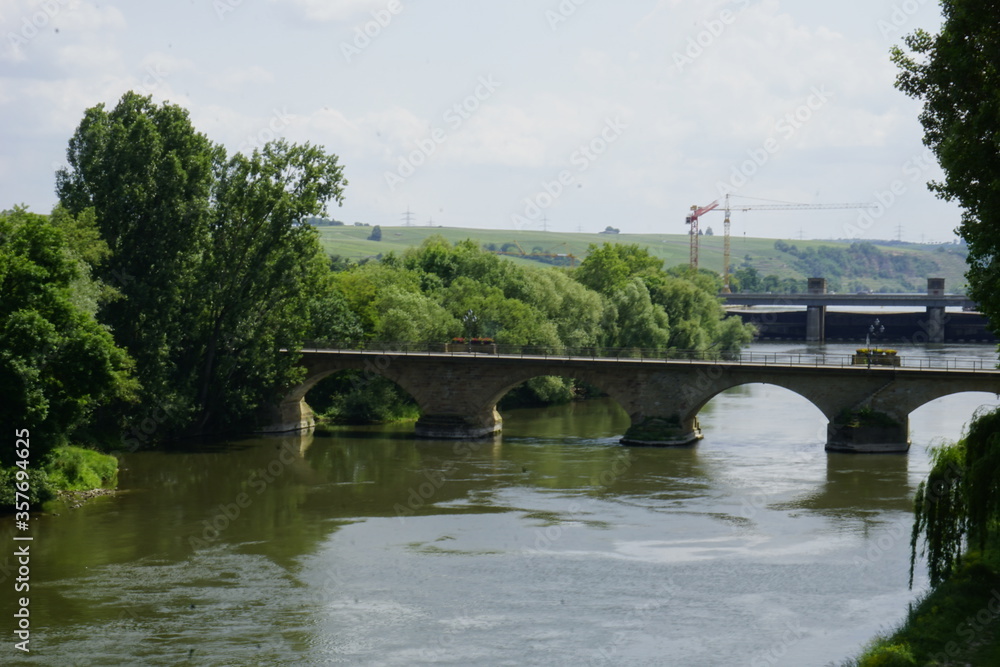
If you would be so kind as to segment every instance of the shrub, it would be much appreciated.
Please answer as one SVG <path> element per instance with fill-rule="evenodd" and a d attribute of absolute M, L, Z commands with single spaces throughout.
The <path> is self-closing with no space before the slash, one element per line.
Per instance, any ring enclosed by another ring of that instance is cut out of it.
<path fill-rule="evenodd" d="M 54 487 L 60 490 L 87 490 L 99 488 L 114 488 L 117 484 L 118 460 L 113 456 L 78 447 L 67 446 L 56 448 L 49 456 L 45 468 Z"/>
<path fill-rule="evenodd" d="M 858 667 L 916 667 L 917 663 L 908 645 L 904 644 L 884 644 L 876 643 L 861 656 L 858 663 Z"/>
<path fill-rule="evenodd" d="M 36 510 L 41 508 L 42 503 L 52 499 L 55 495 L 54 489 L 46 472 L 39 469 L 28 469 L 28 475 L 29 489 L 28 493 L 31 509 Z M 16 471 L 21 470 L 17 466 L 8 468 L 0 468 L 0 514 L 11 513 L 15 511 L 15 495 Z"/>

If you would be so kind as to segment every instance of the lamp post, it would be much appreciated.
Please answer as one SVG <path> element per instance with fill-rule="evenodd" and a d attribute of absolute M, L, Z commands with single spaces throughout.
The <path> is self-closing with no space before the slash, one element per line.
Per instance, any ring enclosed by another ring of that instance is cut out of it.
<path fill-rule="evenodd" d="M 866 336 L 867 364 L 869 370 L 871 366 L 872 351 L 871 344 L 873 339 L 884 333 L 885 328 L 877 317 L 874 322 L 869 327 Z"/>
<path fill-rule="evenodd" d="M 478 320 L 472 309 L 469 309 L 463 317 L 463 321 L 465 328 L 467 338 L 471 339 L 475 335 L 475 331 Z"/>

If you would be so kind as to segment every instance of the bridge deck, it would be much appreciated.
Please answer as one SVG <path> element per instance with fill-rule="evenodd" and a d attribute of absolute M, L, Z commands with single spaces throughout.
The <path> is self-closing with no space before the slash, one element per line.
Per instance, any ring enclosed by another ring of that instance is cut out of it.
<path fill-rule="evenodd" d="M 777 294 L 745 293 L 720 295 L 726 305 L 761 306 L 882 306 L 923 308 L 928 307 L 975 307 L 975 303 L 964 295 L 947 295 L 935 296 L 924 294 Z"/>
<path fill-rule="evenodd" d="M 855 368 L 861 370 L 869 370 L 868 364 L 855 364 L 853 354 L 817 354 L 745 352 L 724 356 L 678 351 L 667 353 L 650 350 L 604 350 L 599 354 L 588 351 L 550 351 L 520 346 L 500 347 L 496 352 L 472 351 L 448 351 L 425 345 L 400 344 L 386 347 L 369 347 L 362 349 L 315 347 L 302 348 L 301 352 L 330 354 L 361 355 L 376 357 L 395 356 L 417 356 L 443 358 L 516 359 L 546 361 L 582 361 L 616 363 L 631 362 L 650 364 L 706 364 L 769 367 Z M 869 369 L 880 371 L 894 370 L 976 373 L 1000 375 L 996 361 L 970 357 L 944 357 L 937 359 L 908 357 L 903 353 L 899 358 L 900 364 L 896 366 L 872 364 Z"/>

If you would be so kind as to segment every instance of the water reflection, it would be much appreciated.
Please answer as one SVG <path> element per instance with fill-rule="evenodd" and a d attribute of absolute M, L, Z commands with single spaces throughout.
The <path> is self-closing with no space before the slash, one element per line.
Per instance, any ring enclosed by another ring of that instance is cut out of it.
<path fill-rule="evenodd" d="M 828 453 L 826 457 L 826 480 L 817 488 L 807 491 L 789 502 L 775 505 L 774 509 L 803 509 L 831 519 L 836 523 L 852 525 L 859 522 L 867 529 L 869 522 L 878 521 L 880 516 L 889 512 L 910 512 L 912 508 L 912 494 L 914 490 L 910 477 L 909 458 L 906 454 L 875 454 L 863 456 L 839 453 Z"/>

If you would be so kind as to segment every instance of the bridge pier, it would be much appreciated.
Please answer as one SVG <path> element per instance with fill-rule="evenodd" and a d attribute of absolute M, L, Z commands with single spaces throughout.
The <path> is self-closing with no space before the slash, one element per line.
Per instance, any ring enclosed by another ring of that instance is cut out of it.
<path fill-rule="evenodd" d="M 688 445 L 696 442 L 704 437 L 696 416 L 683 420 L 678 414 L 668 417 L 645 417 L 637 421 L 633 418 L 633 422 L 619 442 L 624 445 L 645 446 L 679 446 Z"/>
<path fill-rule="evenodd" d="M 284 433 L 307 430 L 315 428 L 315 417 L 313 411 L 306 401 L 304 396 L 291 396 L 277 406 L 270 409 L 261 422 L 265 425 L 258 428 L 256 432 L 265 433 Z"/>
<path fill-rule="evenodd" d="M 865 453 L 904 453 L 909 450 L 910 444 L 908 433 L 908 420 L 904 418 L 903 423 L 892 425 L 870 425 L 860 424 L 855 426 L 831 422 L 827 429 L 827 442 L 825 449 L 830 452 Z"/>
<path fill-rule="evenodd" d="M 821 342 L 825 340 L 825 323 L 826 305 L 808 305 L 806 317 L 806 341 L 811 342 Z M 825 295 L 826 291 L 826 283 L 825 278 L 808 278 L 807 291 L 809 295 Z"/>
<path fill-rule="evenodd" d="M 453 414 L 423 414 L 417 421 L 414 428 L 414 435 L 422 438 L 441 439 L 476 439 L 490 437 L 499 434 L 502 428 L 502 419 L 495 407 L 490 410 L 490 414 L 467 415 Z"/>
<path fill-rule="evenodd" d="M 821 342 L 825 340 L 825 306 L 807 306 L 806 327 L 806 335 L 805 340 L 809 342 Z"/>
<path fill-rule="evenodd" d="M 925 309 L 928 317 L 926 328 L 929 343 L 944 343 L 944 323 L 945 307 L 929 306 Z"/>

